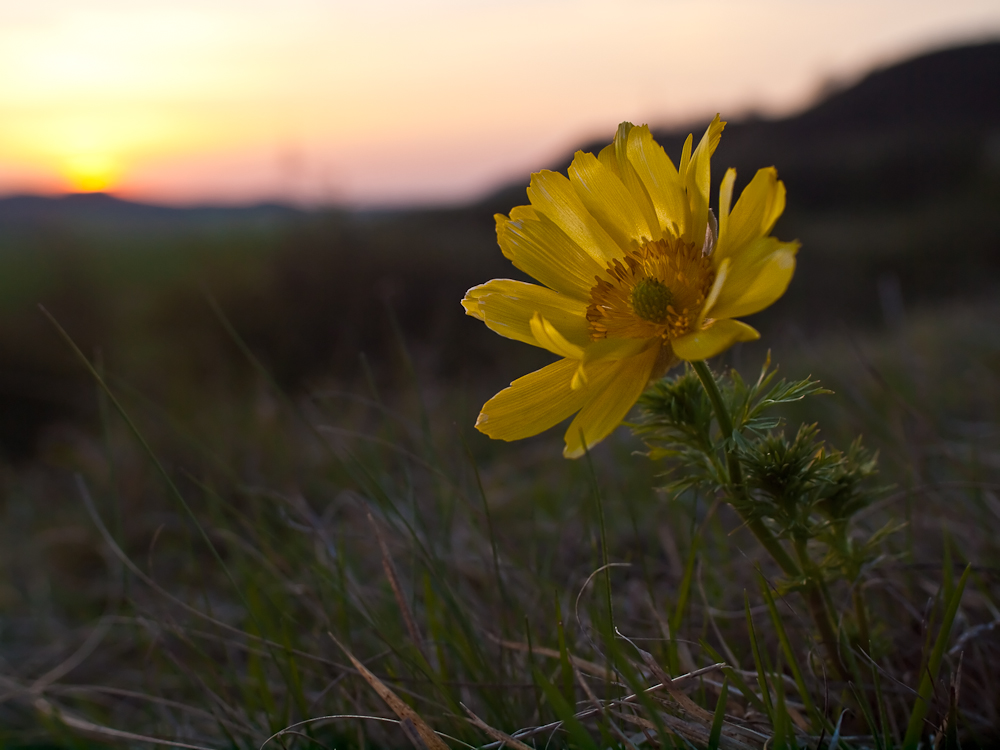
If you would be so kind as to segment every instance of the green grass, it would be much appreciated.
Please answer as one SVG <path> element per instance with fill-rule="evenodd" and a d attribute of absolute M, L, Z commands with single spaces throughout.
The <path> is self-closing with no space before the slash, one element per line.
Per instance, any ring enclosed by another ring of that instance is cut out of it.
<path fill-rule="evenodd" d="M 0 562 L 0 737 L 5 743 L 136 744 L 116 731 L 207 747 L 391 747 L 425 743 L 427 723 L 452 747 L 486 745 L 512 735 L 530 746 L 764 747 L 817 746 L 900 747 L 940 731 L 969 745 L 994 739 L 1000 689 L 989 665 L 998 662 L 996 635 L 999 501 L 1000 344 L 994 302 L 915 313 L 893 333 L 774 340 L 782 376 L 817 378 L 836 392 L 784 408 L 789 422 L 819 421 L 823 435 L 843 444 L 860 432 L 880 454 L 883 497 L 859 522 L 866 534 L 900 520 L 907 526 L 881 541 L 882 558 L 858 580 L 872 612 L 870 649 L 854 654 L 850 683 L 826 676 L 804 605 L 769 588 L 780 574 L 735 515 L 709 494 L 665 497 L 660 465 L 634 453 L 643 446 L 623 429 L 585 461 L 562 460 L 558 433 L 513 444 L 492 443 L 471 429 L 479 404 L 505 383 L 475 379 L 463 387 L 429 374 L 419 353 L 375 363 L 398 376 L 317 385 L 307 394 L 290 396 L 261 374 L 233 393 L 208 387 L 195 410 L 160 405 L 109 367 L 106 380 L 122 412 L 93 384 L 100 430 L 65 427 L 48 435 L 39 461 L 5 470 Z M 853 587 L 842 583 L 830 592 L 839 612 L 851 612 Z M 748 348 L 736 354 L 748 373 L 764 351 Z M 950 698 L 960 656 L 964 652 L 958 698 Z M 695 675 L 651 692 L 642 691 L 687 673 Z"/>

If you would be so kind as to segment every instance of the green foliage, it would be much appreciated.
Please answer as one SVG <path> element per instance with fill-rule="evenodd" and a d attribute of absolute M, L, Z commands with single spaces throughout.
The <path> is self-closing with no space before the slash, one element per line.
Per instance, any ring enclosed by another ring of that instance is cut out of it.
<path fill-rule="evenodd" d="M 656 460 L 670 460 L 668 470 L 672 479 L 667 485 L 668 492 L 677 493 L 699 486 L 719 487 L 723 485 L 723 469 L 716 456 L 716 445 L 711 429 L 713 414 L 712 405 L 696 375 L 686 367 L 683 373 L 673 378 L 664 378 L 653 384 L 640 398 L 638 404 L 639 420 L 631 425 L 636 434 L 643 438 L 650 447 L 650 457 Z M 683 465 L 684 471 L 677 471 Z"/>
<path fill-rule="evenodd" d="M 817 424 L 802 424 L 790 440 L 782 429 L 783 419 L 775 410 L 810 396 L 829 393 L 811 378 L 792 382 L 778 380 L 767 359 L 756 382 L 748 385 L 734 369 L 718 386 L 734 430 L 728 436 L 713 428 L 713 404 L 697 374 L 689 367 L 676 376 L 659 381 L 640 400 L 640 419 L 632 428 L 649 445 L 649 458 L 667 463 L 667 491 L 675 496 L 692 489 L 711 494 L 722 490 L 733 507 L 748 521 L 765 521 L 777 536 L 803 546 L 817 540 L 827 550 L 820 566 L 828 576 L 855 575 L 876 556 L 879 543 L 895 526 L 858 545 L 849 536 L 851 517 L 871 504 L 881 490 L 871 483 L 877 472 L 877 458 L 864 448 L 859 437 L 843 452 L 821 441 Z M 725 469 L 724 455 L 737 462 L 738 478 L 732 477 L 733 465 Z"/>
<path fill-rule="evenodd" d="M 687 491 L 722 494 L 786 575 L 779 589 L 801 591 L 833 672 L 846 680 L 854 660 L 843 655 L 829 590 L 830 582 L 842 579 L 855 583 L 862 570 L 873 560 L 884 533 L 857 544 L 850 536 L 851 517 L 869 505 L 876 495 L 869 483 L 876 471 L 876 459 L 864 450 L 858 438 L 845 453 L 821 442 L 816 424 L 801 424 L 792 440 L 781 430 L 782 420 L 772 410 L 826 392 L 814 380 L 777 381 L 767 358 L 755 383 L 748 385 L 735 370 L 720 383 L 704 363 L 695 362 L 685 372 L 656 387 L 640 403 L 642 419 L 635 429 L 651 448 L 650 457 L 671 463 L 670 476 L 679 475 L 666 488 L 675 495 Z M 866 606 L 860 591 L 856 592 L 854 638 L 869 638 Z M 765 687 L 761 686 L 769 716 L 774 716 Z M 818 560 L 816 546 L 824 548 Z M 719 428 L 712 430 L 712 416 Z"/>

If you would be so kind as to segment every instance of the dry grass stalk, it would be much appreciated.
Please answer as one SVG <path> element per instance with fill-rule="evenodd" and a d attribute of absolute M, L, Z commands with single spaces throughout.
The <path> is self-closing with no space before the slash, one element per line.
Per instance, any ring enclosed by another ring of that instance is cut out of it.
<path fill-rule="evenodd" d="M 363 665 L 331 632 L 330 637 L 350 660 L 361 676 L 385 702 L 399 718 L 401 727 L 406 735 L 418 750 L 449 750 L 448 746 L 423 719 L 417 712 L 400 698 L 387 686 Z"/>

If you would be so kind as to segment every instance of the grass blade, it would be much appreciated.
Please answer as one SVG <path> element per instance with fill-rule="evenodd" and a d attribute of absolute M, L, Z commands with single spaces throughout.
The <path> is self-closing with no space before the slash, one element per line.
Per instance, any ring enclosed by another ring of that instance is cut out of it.
<path fill-rule="evenodd" d="M 779 639 L 780 644 L 806 710 L 817 728 L 823 727 L 826 723 L 811 698 L 807 689 L 802 672 L 796 659 L 768 583 L 762 573 L 757 570 L 760 588 Z"/>
<path fill-rule="evenodd" d="M 765 705 L 750 687 L 737 670 L 740 665 L 728 665 L 724 669 L 724 673 L 733 683 L 750 705 L 758 712 L 766 715 L 767 711 Z M 724 660 L 718 652 L 703 640 L 699 643 L 711 657 L 715 662 L 724 662 Z"/>
<path fill-rule="evenodd" d="M 561 609 L 558 593 L 557 591 L 554 597 L 556 614 L 557 636 L 559 652 L 560 666 L 563 694 L 571 704 L 575 702 L 575 671 L 571 666 Z"/>
<path fill-rule="evenodd" d="M 886 748 L 890 747 L 893 739 L 890 735 L 889 725 L 887 717 L 888 713 L 881 685 L 881 678 L 878 669 L 873 661 L 871 667 L 872 679 L 878 711 L 881 733 L 881 747 Z M 878 735 L 876 735 L 876 744 L 878 744 Z M 898 736 L 894 739 L 898 740 Z"/>
<path fill-rule="evenodd" d="M 751 614 L 748 595 L 745 594 L 745 607 L 748 630 L 750 637 L 753 656 L 757 673 L 757 678 L 761 693 L 765 712 L 773 727 L 775 720 L 775 716 L 760 650 Z"/>
<path fill-rule="evenodd" d="M 563 724 L 574 744 L 583 750 L 599 750 L 598 746 L 580 721 L 575 717 L 573 709 L 558 690 L 536 666 L 532 669 L 535 682 L 541 689 L 554 711 L 557 717 Z"/>
<path fill-rule="evenodd" d="M 904 750 L 916 750 L 923 732 L 923 723 L 929 708 L 934 686 L 956 614 L 969 576 L 972 568 L 970 563 L 966 568 L 960 580 L 945 602 L 944 615 L 941 626 L 918 690 L 919 696 L 914 704 L 903 743 Z"/>
<path fill-rule="evenodd" d="M 353 654 L 330 633 L 330 637 L 350 660 L 361 676 L 384 701 L 400 719 L 400 725 L 406 735 L 418 750 L 449 750 L 448 746 L 434 731 L 413 708 L 406 703 L 362 664 Z"/>
<path fill-rule="evenodd" d="M 678 651 L 678 634 L 684 619 L 695 572 L 700 539 L 699 535 L 692 535 L 691 546 L 678 589 L 675 609 L 669 620 L 670 636 L 669 650 L 670 656 L 669 666 L 672 672 L 679 672 L 680 662 Z"/>
<path fill-rule="evenodd" d="M 846 715 L 848 713 L 846 709 L 841 712 L 840 718 L 839 717 L 835 727 L 827 750 L 837 750 L 840 738 L 843 719 Z"/>
<path fill-rule="evenodd" d="M 725 712 L 728 696 L 728 678 L 724 677 L 722 686 L 714 715 L 709 737 L 708 750 L 718 750 L 721 737 L 721 733 L 725 717 Z"/>

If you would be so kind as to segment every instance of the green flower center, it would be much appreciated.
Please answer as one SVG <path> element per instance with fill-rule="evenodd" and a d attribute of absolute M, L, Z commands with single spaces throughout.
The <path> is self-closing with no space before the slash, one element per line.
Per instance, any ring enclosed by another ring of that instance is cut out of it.
<path fill-rule="evenodd" d="M 662 324 L 666 322 L 669 314 L 669 307 L 673 299 L 673 294 L 667 286 L 655 278 L 645 277 L 637 282 L 632 290 L 630 300 L 633 311 L 639 317 L 651 323 Z"/>

